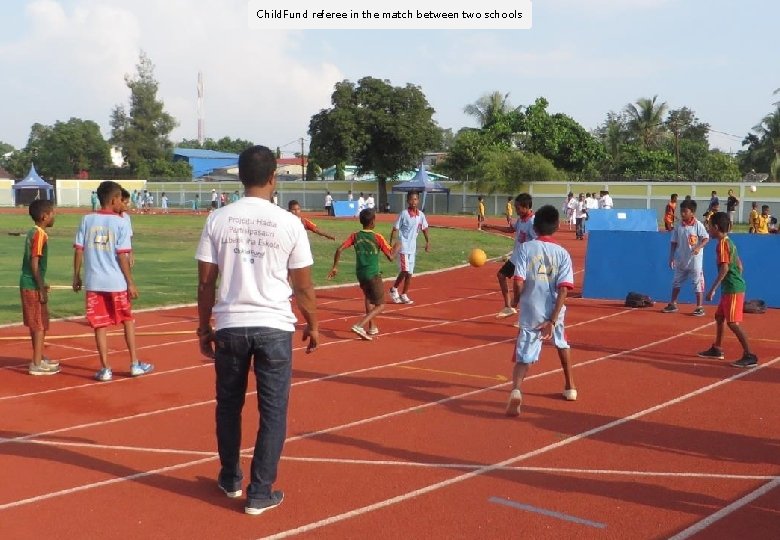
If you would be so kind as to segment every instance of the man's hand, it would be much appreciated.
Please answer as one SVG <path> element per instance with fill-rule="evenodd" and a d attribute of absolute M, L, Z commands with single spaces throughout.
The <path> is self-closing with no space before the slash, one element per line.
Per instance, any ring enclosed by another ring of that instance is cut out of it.
<path fill-rule="evenodd" d="M 338 269 L 335 267 L 333 267 L 329 272 L 327 275 L 327 279 L 331 280 L 334 279 L 338 272 Z"/>
<path fill-rule="evenodd" d="M 48 300 L 48 298 L 49 286 L 45 286 L 45 287 L 39 290 L 39 299 L 41 304 L 47 304 Z"/>
<path fill-rule="evenodd" d="M 307 355 L 317 349 L 319 339 L 318 334 L 318 330 L 312 330 L 308 325 L 303 329 L 302 341 L 308 341 L 306 351 Z"/>
<path fill-rule="evenodd" d="M 550 320 L 546 320 L 537 327 L 540 332 L 540 339 L 545 340 L 552 338 L 552 331 L 555 324 Z"/>
<path fill-rule="evenodd" d="M 670 259 L 669 263 L 669 267 L 672 269 L 675 269 L 675 263 L 674 259 Z"/>
<path fill-rule="evenodd" d="M 715 293 L 715 291 L 716 290 L 712 289 L 706 294 L 706 300 L 708 301 L 712 301 L 714 297 Z"/>
<path fill-rule="evenodd" d="M 79 292 L 82 288 L 82 281 L 80 277 L 81 276 L 74 276 L 73 279 L 72 284 L 72 288 L 74 292 Z"/>
<path fill-rule="evenodd" d="M 137 299 L 139 295 L 136 285 L 132 283 L 128 285 L 127 291 L 129 298 L 133 299 Z"/>
<path fill-rule="evenodd" d="M 206 357 L 213 359 L 215 358 L 215 353 L 214 349 L 215 337 L 213 330 L 209 328 L 204 330 L 199 329 L 197 332 L 200 351 Z"/>

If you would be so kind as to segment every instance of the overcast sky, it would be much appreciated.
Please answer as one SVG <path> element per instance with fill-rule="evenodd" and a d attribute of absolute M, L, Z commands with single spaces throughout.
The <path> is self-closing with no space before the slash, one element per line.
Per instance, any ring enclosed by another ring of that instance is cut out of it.
<path fill-rule="evenodd" d="M 396 85 L 419 85 L 435 110 L 440 127 L 457 129 L 475 124 L 462 107 L 495 90 L 509 94 L 512 105 L 525 105 L 542 95 L 550 102 L 549 111 L 568 114 L 589 130 L 601 124 L 609 111 L 617 111 L 638 98 L 657 95 L 672 108 L 687 106 L 712 127 L 711 144 L 729 152 L 741 149 L 741 139 L 768 113 L 780 98 L 771 93 L 780 86 L 779 2 L 763 0 L 536 0 L 531 31 L 271 31 L 249 30 L 246 0 L 3 0 L 0 39 L 0 140 L 23 148 L 33 123 L 51 124 L 74 117 L 96 121 L 108 138 L 110 111 L 117 104 L 128 104 L 129 92 L 122 77 L 134 72 L 142 48 L 154 63 L 160 98 L 179 124 L 172 134 L 172 141 L 197 137 L 196 92 L 197 73 L 203 71 L 205 82 L 205 136 L 240 138 L 293 152 L 301 147 L 297 140 L 306 136 L 311 115 L 329 106 L 334 83 L 369 76 L 385 79 Z"/>

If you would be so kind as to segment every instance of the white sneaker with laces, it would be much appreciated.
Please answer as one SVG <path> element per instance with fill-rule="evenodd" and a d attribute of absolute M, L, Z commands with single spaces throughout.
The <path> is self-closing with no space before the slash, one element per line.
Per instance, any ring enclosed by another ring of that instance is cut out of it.
<path fill-rule="evenodd" d="M 510 394 L 506 409 L 506 416 L 519 416 L 522 403 L 522 392 L 518 389 L 514 389 Z"/>
<path fill-rule="evenodd" d="M 406 304 L 412 304 L 415 302 L 409 298 L 406 294 L 402 294 L 400 297 L 401 303 Z"/>
<path fill-rule="evenodd" d="M 504 318 L 509 317 L 516 314 L 517 312 L 516 308 L 510 307 L 504 307 L 496 316 L 496 318 Z"/>
<path fill-rule="evenodd" d="M 401 299 L 401 297 L 397 289 L 395 288 L 391 288 L 390 291 L 390 296 L 394 303 L 398 304 L 403 303 Z"/>

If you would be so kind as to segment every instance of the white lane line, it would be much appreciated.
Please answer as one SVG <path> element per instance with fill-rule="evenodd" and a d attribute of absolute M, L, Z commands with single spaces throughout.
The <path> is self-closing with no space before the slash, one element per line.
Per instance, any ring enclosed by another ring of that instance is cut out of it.
<path fill-rule="evenodd" d="M 286 538 L 315 530 L 377 510 L 382 509 L 420 496 L 491 472 L 515 463 L 526 460 L 565 446 L 600 433 L 700 395 L 753 373 L 760 369 L 764 369 L 780 361 L 780 356 L 771 361 L 751 370 L 744 371 L 673 399 L 613 421 L 590 429 L 586 431 L 557 442 L 494 464 L 481 467 L 473 471 L 439 482 L 369 505 L 313 522 L 269 536 L 263 538 L 270 540 Z M 774 487 L 777 482 L 770 482 L 768 486 Z"/>
<path fill-rule="evenodd" d="M 730 504 L 670 538 L 670 540 L 684 540 L 704 530 L 713 524 L 731 514 L 767 493 L 768 493 L 780 485 L 780 477 L 778 477 Z"/>

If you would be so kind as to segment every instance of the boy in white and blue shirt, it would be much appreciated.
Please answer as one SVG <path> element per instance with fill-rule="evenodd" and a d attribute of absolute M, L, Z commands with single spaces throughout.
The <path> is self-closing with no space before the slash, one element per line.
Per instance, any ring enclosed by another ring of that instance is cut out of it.
<path fill-rule="evenodd" d="M 132 232 L 128 221 L 121 216 L 125 206 L 122 199 L 122 187 L 114 181 L 104 181 L 98 186 L 97 193 L 102 210 L 84 216 L 77 232 L 74 244 L 75 253 L 74 258 L 73 290 L 78 293 L 84 284 L 86 291 L 86 319 L 95 332 L 96 342 L 102 368 L 96 373 L 95 378 L 100 381 L 111 381 L 112 371 L 108 360 L 107 327 L 120 323 L 124 325 L 125 339 L 131 359 L 130 376 L 139 376 L 151 372 L 153 368 L 151 364 L 140 362 L 136 355 L 134 321 L 131 310 L 131 299 L 137 298 L 138 292 L 132 277 L 130 260 Z M 82 263 L 84 268 L 84 282 L 81 278 Z"/>
<path fill-rule="evenodd" d="M 407 192 L 407 203 L 408 207 L 399 214 L 394 224 L 390 238 L 390 244 L 393 245 L 397 233 L 401 245 L 398 257 L 399 273 L 390 292 L 392 300 L 397 304 L 411 304 L 415 303 L 408 297 L 408 290 L 414 271 L 418 233 L 422 232 L 426 240 L 425 249 L 427 253 L 430 249 L 430 243 L 428 233 L 428 224 L 424 213 L 418 209 L 419 199 L 417 192 Z M 398 288 L 403 283 L 400 293 Z"/>
<path fill-rule="evenodd" d="M 669 265 L 674 271 L 674 275 L 670 302 L 661 312 L 666 313 L 674 313 L 678 311 L 677 300 L 683 283 L 690 280 L 694 290 L 696 301 L 696 306 L 692 313 L 695 316 L 705 316 L 703 305 L 705 285 L 703 269 L 703 248 L 709 240 L 709 234 L 703 223 L 696 219 L 695 214 L 697 207 L 696 200 L 684 200 L 680 206 L 680 222 L 676 224 L 672 232 L 669 260 Z"/>
<path fill-rule="evenodd" d="M 571 373 L 569 347 L 565 337 L 565 301 L 569 290 L 573 289 L 573 265 L 569 253 L 554 241 L 552 235 L 559 227 L 559 212 L 555 207 L 547 205 L 540 208 L 534 215 L 534 229 L 537 235 L 536 239 L 526 242 L 520 247 L 515 264 L 514 283 L 520 306 L 519 329 L 514 352 L 513 384 L 506 410 L 508 416 L 519 416 L 522 401 L 521 384 L 527 373 L 530 365 L 538 361 L 541 353 L 542 341 L 551 338 L 559 356 L 565 379 L 564 398 L 569 401 L 577 400 L 577 393 Z"/>

